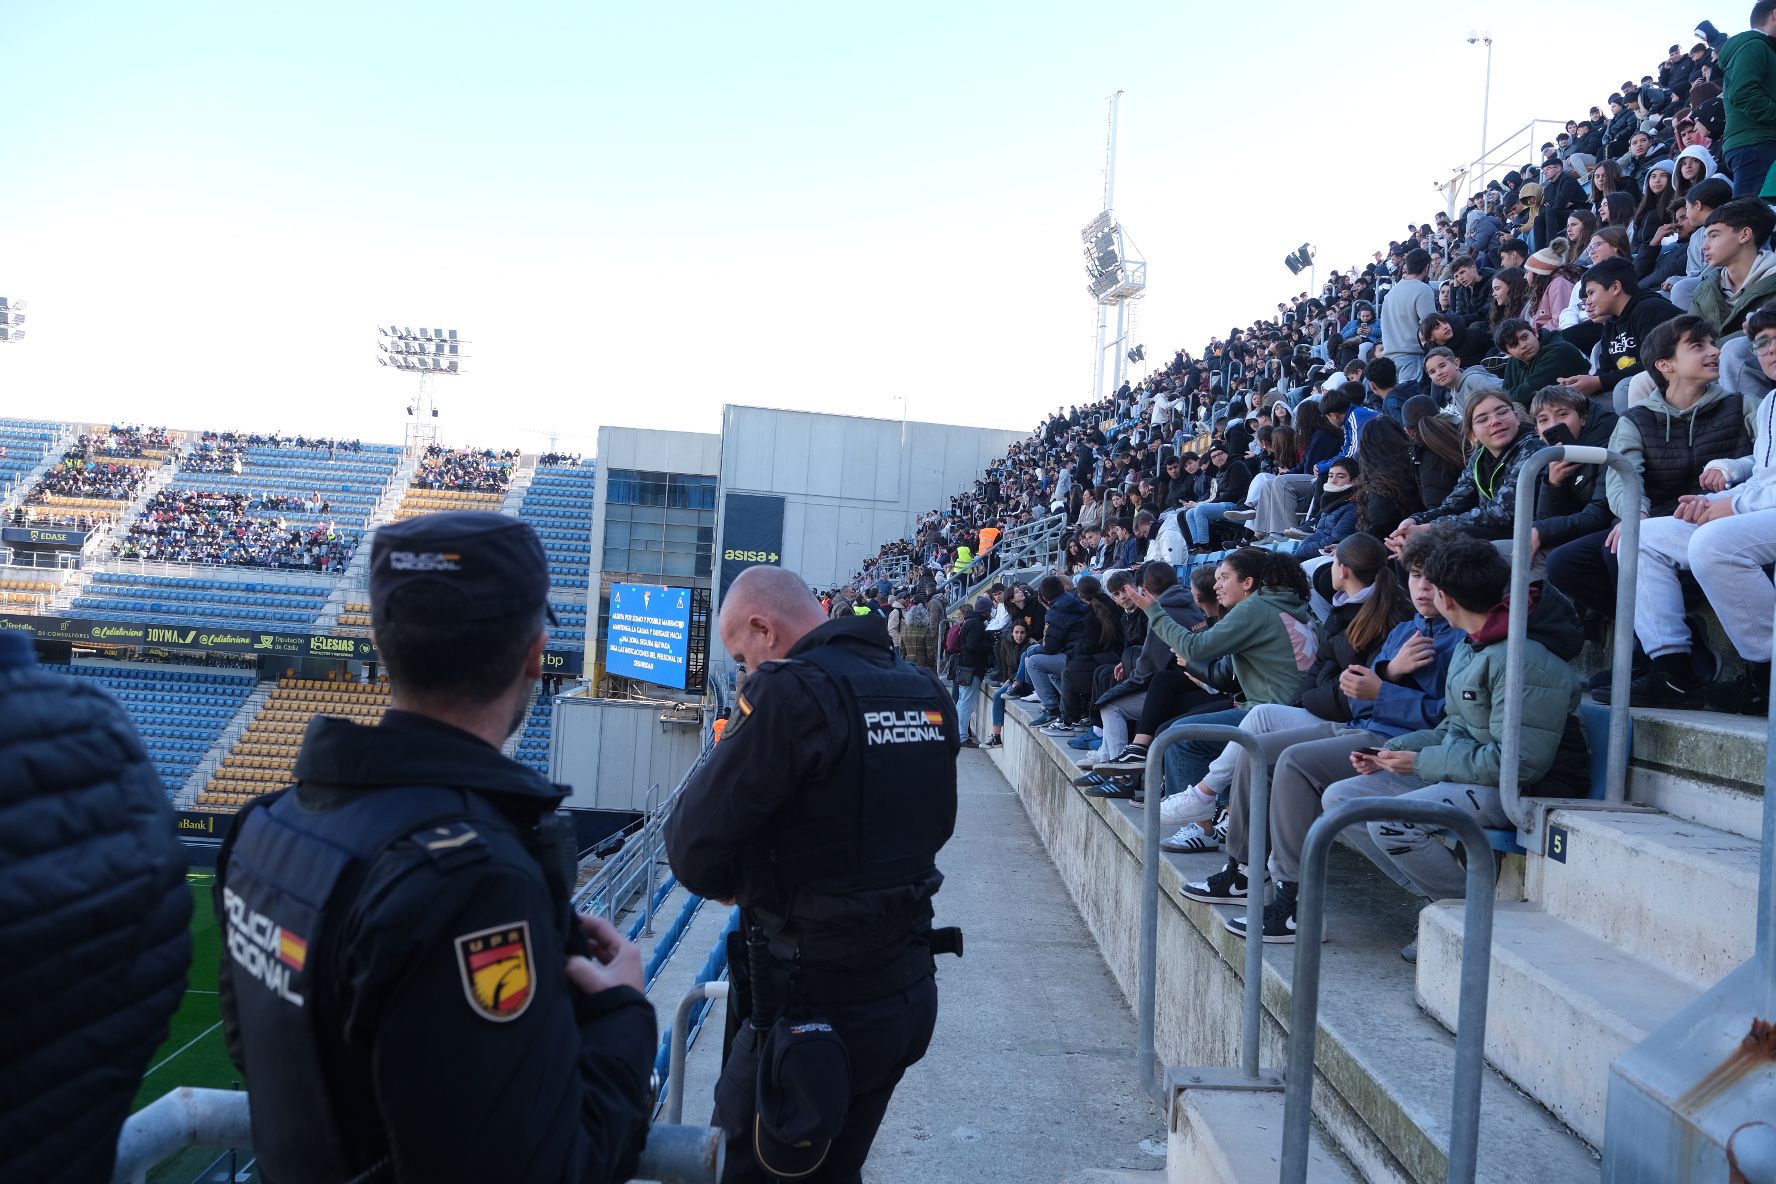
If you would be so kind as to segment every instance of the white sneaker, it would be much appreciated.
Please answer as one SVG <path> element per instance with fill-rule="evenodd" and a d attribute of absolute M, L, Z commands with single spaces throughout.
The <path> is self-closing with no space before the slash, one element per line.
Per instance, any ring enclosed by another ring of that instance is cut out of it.
<path fill-rule="evenodd" d="M 1204 797 L 1194 786 L 1183 791 L 1165 797 L 1161 803 L 1160 818 L 1163 825 L 1171 827 L 1179 827 L 1194 823 L 1212 822 L 1216 813 L 1216 801 L 1214 797 Z"/>
<path fill-rule="evenodd" d="M 1026 702 L 1041 702 L 1039 694 L 1033 692 L 1034 693 L 1021 697 L 1019 701 Z"/>
<path fill-rule="evenodd" d="M 1162 850 L 1175 853 L 1203 853 L 1217 851 L 1220 846 L 1209 831 L 1205 831 L 1200 823 L 1192 823 L 1179 829 L 1160 843 Z"/>

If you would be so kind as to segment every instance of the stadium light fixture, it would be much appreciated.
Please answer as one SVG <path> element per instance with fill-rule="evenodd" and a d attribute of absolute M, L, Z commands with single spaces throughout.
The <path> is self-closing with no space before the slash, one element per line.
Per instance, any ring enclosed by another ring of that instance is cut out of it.
<path fill-rule="evenodd" d="M 417 392 L 405 402 L 407 449 L 417 452 L 436 442 L 439 408 L 435 405 L 430 383 L 435 375 L 462 375 L 462 360 L 468 356 L 465 349 L 468 342 L 459 336 L 459 330 L 427 326 L 417 328 L 392 324 L 377 324 L 377 363 L 385 369 L 403 372 L 417 376 Z"/>
<path fill-rule="evenodd" d="M 10 343 L 20 341 L 26 337 L 26 332 L 22 327 L 26 321 L 24 310 L 27 306 L 25 301 L 0 297 L 0 343 Z"/>

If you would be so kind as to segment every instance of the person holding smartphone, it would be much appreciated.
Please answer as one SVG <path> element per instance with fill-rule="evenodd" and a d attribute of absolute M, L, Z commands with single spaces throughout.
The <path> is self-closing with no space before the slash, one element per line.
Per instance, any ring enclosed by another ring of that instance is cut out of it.
<path fill-rule="evenodd" d="M 1393 737 L 1376 752 L 1352 751 L 1349 760 L 1356 775 L 1329 785 L 1322 800 L 1328 812 L 1343 802 L 1370 797 L 1404 797 L 1446 803 L 1471 814 L 1483 828 L 1509 827 L 1499 790 L 1505 706 L 1507 605 L 1511 568 L 1488 542 L 1459 534 L 1441 541 L 1425 560 L 1422 578 L 1432 586 L 1438 609 L 1452 626 L 1466 635 L 1451 657 L 1445 684 L 1445 715 L 1439 725 Z M 1548 585 L 1531 591 L 1528 634 L 1518 658 L 1523 673 L 1520 781 L 1525 791 L 1539 797 L 1583 796 L 1589 784 L 1589 761 L 1583 730 L 1575 713 L 1581 694 L 1580 680 L 1570 664 L 1583 647 L 1583 628 L 1571 603 Z M 1346 829 L 1345 838 L 1400 885 L 1426 901 L 1463 897 L 1466 870 L 1435 829 L 1401 821 L 1381 821 Z M 1407 961 L 1416 961 L 1415 940 L 1401 950 Z"/>
<path fill-rule="evenodd" d="M 1532 555 L 1544 553 L 1569 541 L 1609 528 L 1613 521 L 1604 478 L 1607 466 L 1554 460 L 1547 468 L 1546 481 L 1538 490 L 1535 522 L 1532 528 Z M 1538 434 L 1547 445 L 1577 445 L 1607 448 L 1618 418 L 1613 406 L 1604 400 L 1590 398 L 1563 386 L 1552 384 L 1535 393 L 1529 408 Z"/>

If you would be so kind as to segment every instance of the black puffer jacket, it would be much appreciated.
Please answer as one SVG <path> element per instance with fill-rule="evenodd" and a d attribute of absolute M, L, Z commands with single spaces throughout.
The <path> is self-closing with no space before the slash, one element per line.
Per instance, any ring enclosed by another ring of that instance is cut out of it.
<path fill-rule="evenodd" d="M 181 1001 L 190 959 L 191 896 L 165 790 L 131 722 L 116 702 L 98 684 L 38 670 L 28 642 L 15 634 L 0 634 L 0 883 L 0 1061 L 0 1137 L 6 1181 L 108 1181 L 120 1129 L 149 1062 Z"/>

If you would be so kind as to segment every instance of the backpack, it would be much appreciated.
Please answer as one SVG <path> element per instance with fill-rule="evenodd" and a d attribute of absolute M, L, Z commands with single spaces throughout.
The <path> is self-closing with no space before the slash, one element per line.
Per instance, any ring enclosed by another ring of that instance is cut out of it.
<path fill-rule="evenodd" d="M 959 653 L 962 647 L 961 643 L 962 639 L 963 625 L 960 620 L 951 624 L 945 638 L 944 653 L 953 655 Z"/>

